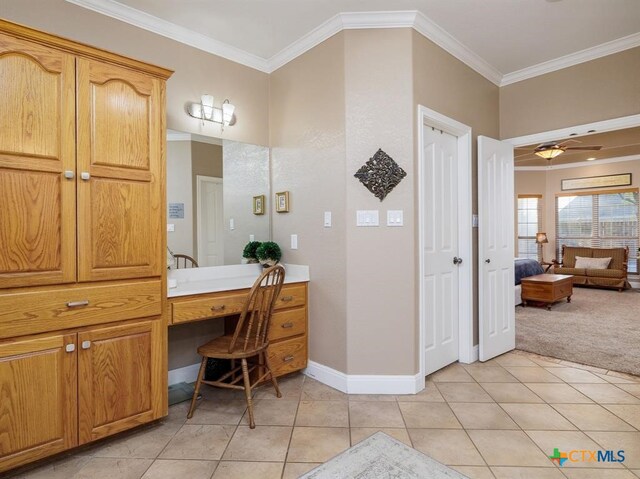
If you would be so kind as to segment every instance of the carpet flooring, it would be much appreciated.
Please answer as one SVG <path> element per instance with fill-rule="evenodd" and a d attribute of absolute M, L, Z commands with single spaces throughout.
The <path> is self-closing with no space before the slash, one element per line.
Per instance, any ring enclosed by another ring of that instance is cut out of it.
<path fill-rule="evenodd" d="M 520 306 L 516 307 L 516 348 L 522 350 L 601 368 L 640 375 L 640 296 L 634 289 L 621 292 L 599 289 L 574 287 L 574 292 L 571 304 L 564 301 L 554 304 L 549 312 L 543 307 L 528 306 L 524 308 Z"/>

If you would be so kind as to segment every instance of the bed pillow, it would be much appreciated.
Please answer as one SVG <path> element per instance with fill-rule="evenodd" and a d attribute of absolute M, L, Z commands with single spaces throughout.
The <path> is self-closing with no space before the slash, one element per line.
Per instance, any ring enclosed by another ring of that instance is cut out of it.
<path fill-rule="evenodd" d="M 600 258 L 593 258 L 577 256 L 576 257 L 575 269 L 607 269 L 611 261 L 612 257 Z"/>

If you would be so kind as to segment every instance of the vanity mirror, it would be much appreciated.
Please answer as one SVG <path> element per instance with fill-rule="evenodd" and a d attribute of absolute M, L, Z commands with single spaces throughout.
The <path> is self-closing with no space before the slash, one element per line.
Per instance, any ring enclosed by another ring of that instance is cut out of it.
<path fill-rule="evenodd" d="M 195 259 L 200 267 L 242 263 L 242 250 L 249 240 L 270 241 L 270 220 L 269 147 L 262 146 L 167 130 L 167 244 L 172 253 L 188 255 Z M 255 214 L 255 197 L 263 196 L 262 214 Z"/>

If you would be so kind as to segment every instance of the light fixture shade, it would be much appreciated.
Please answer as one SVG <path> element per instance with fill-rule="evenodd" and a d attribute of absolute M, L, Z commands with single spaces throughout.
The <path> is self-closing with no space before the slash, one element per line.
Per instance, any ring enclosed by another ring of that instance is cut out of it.
<path fill-rule="evenodd" d="M 234 105 L 229 103 L 228 100 L 222 105 L 222 112 L 223 122 L 225 125 L 229 125 L 231 123 L 235 109 Z"/>
<path fill-rule="evenodd" d="M 543 158 L 548 160 L 552 159 L 556 157 L 564 152 L 564 150 L 560 148 L 550 148 L 539 151 L 536 151 L 535 154 Z"/>
<path fill-rule="evenodd" d="M 536 233 L 536 243 L 539 244 L 544 244 L 549 242 L 547 237 L 546 233 L 542 232 L 538 233 Z"/>
<path fill-rule="evenodd" d="M 213 120 L 213 113 L 214 109 L 213 107 L 214 101 L 214 97 L 211 95 L 201 95 L 202 112 L 203 118 L 209 120 Z"/>

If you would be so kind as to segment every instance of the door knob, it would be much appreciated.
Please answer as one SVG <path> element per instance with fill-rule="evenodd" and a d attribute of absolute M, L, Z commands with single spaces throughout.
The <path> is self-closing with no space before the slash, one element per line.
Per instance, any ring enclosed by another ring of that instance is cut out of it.
<path fill-rule="evenodd" d="M 488 264 L 492 261 L 490 259 L 486 259 L 485 262 L 486 263 Z"/>
<path fill-rule="evenodd" d="M 463 262 L 462 258 L 456 257 L 453 258 L 453 263 L 454 265 L 458 265 L 462 263 Z"/>

